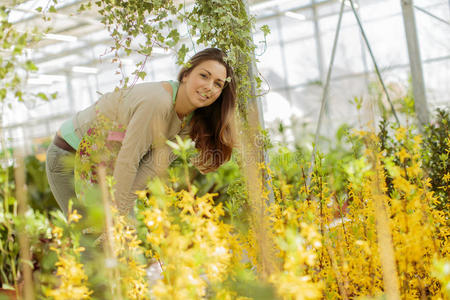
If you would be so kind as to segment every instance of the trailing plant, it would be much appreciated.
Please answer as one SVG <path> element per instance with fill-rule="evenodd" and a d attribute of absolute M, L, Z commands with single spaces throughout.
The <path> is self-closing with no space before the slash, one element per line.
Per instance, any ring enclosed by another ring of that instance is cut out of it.
<path fill-rule="evenodd" d="M 135 53 L 142 55 L 144 59 L 136 64 L 136 69 L 133 71 L 134 79 L 131 84 L 133 85 L 138 78 L 144 79 L 147 75 L 144 69 L 145 64 L 152 53 L 154 47 L 159 47 L 165 49 L 174 49 L 178 44 L 181 36 L 176 28 L 177 15 L 183 6 L 182 4 L 175 5 L 173 1 L 141 1 L 137 0 L 125 1 L 97 0 L 95 4 L 99 9 L 98 11 L 101 16 L 101 22 L 105 25 L 114 41 L 114 45 L 108 50 L 114 53 L 114 57 L 113 62 L 117 62 L 120 70 L 117 72 L 123 76 L 119 84 L 123 87 L 127 87 L 130 78 L 122 71 L 121 53 L 128 55 Z M 94 1 L 89 1 L 80 5 L 79 10 L 80 12 L 91 9 Z M 182 46 L 178 53 L 178 62 L 184 62 L 184 57 L 188 49 Z"/>
<path fill-rule="evenodd" d="M 154 47 L 158 47 L 176 52 L 178 65 L 185 64 L 187 52 L 196 49 L 195 45 L 220 48 L 228 54 L 227 61 L 233 68 L 238 80 L 238 99 L 241 113 L 246 114 L 246 110 L 242 105 L 249 99 L 255 96 L 251 94 L 251 85 L 253 81 L 260 86 L 261 80 L 255 73 L 255 78 L 249 78 L 249 67 L 252 63 L 254 52 L 256 47 L 252 42 L 252 32 L 254 28 L 255 19 L 247 13 L 244 1 L 239 0 L 209 1 L 197 1 L 191 6 L 182 3 L 177 5 L 172 1 L 156 1 L 148 2 L 135 0 L 125 1 L 98 0 L 94 3 L 99 9 L 101 21 L 109 31 L 115 43 L 109 50 L 116 55 L 112 62 L 117 62 L 122 71 L 121 53 L 128 55 L 135 53 L 142 55 L 144 59 L 136 64 L 136 68 L 132 73 L 135 77 L 132 84 L 139 78 L 144 79 L 147 75 L 144 70 L 144 66 L 150 57 Z M 79 10 L 81 12 L 92 8 L 94 0 L 80 5 Z M 130 78 L 120 70 L 122 74 L 121 86 L 127 86 Z M 176 27 L 184 23 L 188 31 L 180 33 Z M 261 29 L 266 36 L 270 31 L 268 26 L 262 26 Z M 183 43 L 187 38 L 191 43 Z"/>

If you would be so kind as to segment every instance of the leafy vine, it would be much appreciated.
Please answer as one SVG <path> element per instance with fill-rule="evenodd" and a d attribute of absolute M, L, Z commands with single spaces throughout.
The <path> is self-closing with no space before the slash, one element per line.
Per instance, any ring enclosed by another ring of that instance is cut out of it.
<path fill-rule="evenodd" d="M 30 73 L 36 72 L 38 69 L 31 59 L 27 58 L 26 48 L 31 47 L 41 39 L 42 35 L 37 27 L 32 28 L 23 32 L 16 29 L 8 19 L 10 14 L 11 9 L 5 6 L 0 6 L 0 103 L 5 103 L 6 99 L 13 99 L 23 103 L 26 99 L 30 99 L 36 98 L 44 100 L 48 100 L 51 98 L 56 98 L 56 93 L 50 96 L 45 93 L 40 92 L 36 93 L 29 93 L 25 96 L 24 87 Z M 8 101 L 9 108 L 12 108 L 14 101 Z"/>
<path fill-rule="evenodd" d="M 251 65 L 256 47 L 252 41 L 252 32 L 254 28 L 255 21 L 254 17 L 248 15 L 244 0 L 198 0 L 189 8 L 185 3 L 177 5 L 172 1 L 108 0 L 96 0 L 95 5 L 100 8 L 101 21 L 111 33 L 114 43 L 110 50 L 115 53 L 114 62 L 118 62 L 121 68 L 120 54 L 122 50 L 127 56 L 133 53 L 144 55 L 144 59 L 136 64 L 136 69 L 132 74 L 139 78 L 144 79 L 147 74 L 142 70 L 147 58 L 151 55 L 155 46 L 174 50 L 177 55 L 177 63 L 181 65 L 185 64 L 187 53 L 197 45 L 220 48 L 228 54 L 228 62 L 234 69 L 238 82 L 238 96 L 241 114 L 246 111 L 242 106 L 246 99 L 251 98 L 251 81 L 256 80 L 257 84 L 261 84 L 261 79 L 257 75 L 255 79 L 249 77 L 249 66 Z M 177 28 L 178 22 L 185 24 L 188 28 L 187 36 L 181 36 Z M 90 1 L 80 6 L 79 12 L 91 9 L 94 1 Z M 126 86 L 129 82 L 129 77 L 124 77 L 121 81 L 121 85 Z M 267 26 L 262 26 L 261 29 L 266 36 L 270 31 Z M 192 47 L 182 42 L 186 39 L 190 39 Z M 196 37 L 195 42 L 191 37 Z"/>

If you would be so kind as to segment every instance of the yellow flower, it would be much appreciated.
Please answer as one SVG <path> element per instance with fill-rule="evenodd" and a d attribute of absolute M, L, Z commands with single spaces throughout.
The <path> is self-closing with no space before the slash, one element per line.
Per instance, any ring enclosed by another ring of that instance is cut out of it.
<path fill-rule="evenodd" d="M 85 248 L 83 247 L 79 247 L 73 250 L 75 251 L 73 252 L 77 253 L 85 251 Z"/>
<path fill-rule="evenodd" d="M 90 296 L 92 293 L 87 286 L 87 277 L 84 272 L 83 265 L 77 262 L 75 257 L 66 253 L 61 254 L 63 255 L 58 255 L 58 260 L 56 264 L 57 268 L 56 274 L 61 280 L 59 286 L 53 289 L 46 291 L 46 296 L 52 297 L 56 300 L 79 299 L 90 299 Z"/>
<path fill-rule="evenodd" d="M 56 226 L 52 229 L 52 233 L 58 241 L 59 240 L 62 238 L 63 234 L 63 232 L 62 228 Z"/>
<path fill-rule="evenodd" d="M 404 149 L 406 148 L 403 148 L 398 152 L 396 154 L 399 158 L 402 164 L 403 162 L 404 164 L 405 159 L 409 158 L 411 157 L 409 153 Z"/>
<path fill-rule="evenodd" d="M 68 219 L 68 223 L 72 223 L 72 222 L 76 223 L 83 217 L 79 214 L 78 213 L 76 209 L 73 210 L 73 211 L 69 213 Z"/>
<path fill-rule="evenodd" d="M 446 173 L 442 179 L 444 182 L 449 182 L 450 180 L 450 172 L 449 172 L 447 173 Z"/>
<path fill-rule="evenodd" d="M 135 193 L 138 197 L 140 199 L 146 199 L 147 197 L 147 191 L 143 190 L 137 190 L 139 191 L 135 191 Z"/>
<path fill-rule="evenodd" d="M 407 130 L 405 127 L 400 127 L 396 130 L 395 135 L 396 139 L 399 141 L 401 141 L 405 139 Z"/>

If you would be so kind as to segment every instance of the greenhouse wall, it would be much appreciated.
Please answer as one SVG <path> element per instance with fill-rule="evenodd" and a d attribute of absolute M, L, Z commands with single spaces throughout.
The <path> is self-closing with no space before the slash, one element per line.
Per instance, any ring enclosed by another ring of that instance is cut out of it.
<path fill-rule="evenodd" d="M 263 103 L 265 123 L 276 142 L 280 122 L 286 127 L 284 140 L 302 143 L 307 133 L 314 132 L 318 118 L 322 93 L 330 60 L 341 1 L 268 1 L 250 2 L 250 10 L 257 20 L 254 40 L 257 46 L 256 56 L 258 69 L 264 80 L 260 98 Z M 101 29 L 94 13 L 69 16 L 70 23 L 63 23 L 61 30 L 71 27 L 77 41 L 49 41 L 40 48 L 31 50 L 31 55 L 39 68 L 39 80 L 30 78 L 27 88 L 31 91 L 58 91 L 58 98 L 48 103 L 41 101 L 28 101 L 5 112 L 3 119 L 4 127 L 10 142 L 20 144 L 30 144 L 30 138 L 50 137 L 67 117 L 96 101 L 100 94 L 110 91 L 116 86 L 121 75 L 116 74 L 118 66 L 109 64 L 111 57 L 106 50 L 110 43 L 107 32 Z M 374 66 L 349 3 L 346 3 L 331 79 L 322 134 L 328 136 L 344 123 L 355 126 L 360 114 L 352 103 L 355 96 L 368 102 L 383 91 L 374 72 Z M 383 78 L 395 98 L 406 94 L 411 88 L 410 70 L 400 1 L 388 0 L 377 1 L 365 0 L 354 2 Z M 449 96 L 450 30 L 448 23 L 450 10 L 448 1 L 414 1 L 416 22 L 426 88 L 426 99 L 430 113 L 439 107 L 448 107 L 450 102 Z M 159 51 L 146 63 L 147 81 L 175 79 L 177 72 L 174 53 Z M 11 20 L 19 26 L 25 26 L 34 22 L 36 17 L 25 12 L 32 10 L 36 3 L 26 2 L 10 15 Z M 123 71 L 130 73 L 139 58 L 133 55 L 123 59 Z M 94 68 L 94 74 L 76 73 L 71 68 L 76 65 Z M 82 33 L 83 29 L 81 22 L 89 22 L 97 26 L 86 34 L 77 37 L 77 30 Z M 266 40 L 258 29 L 261 25 L 268 25 L 271 31 Z M 61 11 L 73 12 L 75 5 L 70 4 Z M 180 24 L 179 31 L 186 33 L 185 24 Z M 376 112 L 376 117 L 380 118 L 380 112 Z"/>

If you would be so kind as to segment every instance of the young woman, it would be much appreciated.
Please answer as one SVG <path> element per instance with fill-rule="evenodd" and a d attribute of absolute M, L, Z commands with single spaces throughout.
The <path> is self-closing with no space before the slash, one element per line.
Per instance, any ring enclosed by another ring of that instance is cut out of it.
<path fill-rule="evenodd" d="M 176 135 L 192 138 L 199 153 L 193 162 L 202 174 L 213 171 L 230 158 L 235 139 L 233 128 L 236 93 L 236 85 L 232 68 L 224 61 L 225 55 L 220 49 L 209 48 L 195 54 L 190 60 L 188 67 L 181 70 L 176 81 L 137 84 L 130 88 L 116 91 L 103 95 L 95 104 L 80 112 L 61 126 L 47 152 L 46 170 L 49 183 L 56 200 L 63 211 L 67 215 L 69 199 L 76 198 L 74 183 L 74 177 L 79 176 L 75 181 L 93 184 L 97 183 L 97 166 L 103 164 L 116 181 L 114 187 L 114 203 L 120 214 L 125 215 L 131 213 L 136 199 L 135 191 L 144 189 L 150 177 L 161 176 L 175 157 L 164 141 L 173 140 Z M 76 153 L 75 168 L 67 168 L 64 163 L 66 157 L 72 157 Z"/>

